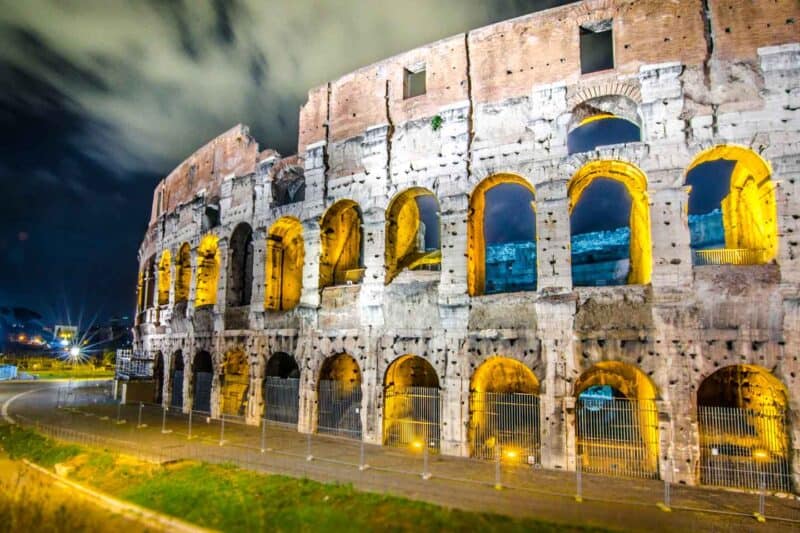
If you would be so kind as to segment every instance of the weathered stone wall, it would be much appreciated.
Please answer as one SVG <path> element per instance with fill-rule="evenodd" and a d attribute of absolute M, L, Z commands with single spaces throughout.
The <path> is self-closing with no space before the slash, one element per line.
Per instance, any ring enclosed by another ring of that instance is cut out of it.
<path fill-rule="evenodd" d="M 771 2 L 676 0 L 589 0 L 478 29 L 371 65 L 309 92 L 309 102 L 300 110 L 299 161 L 263 151 L 238 126 L 200 150 L 159 185 L 169 198 L 161 215 L 154 214 L 140 250 L 140 265 L 167 248 L 175 259 L 183 242 L 191 245 L 193 275 L 187 304 L 170 303 L 142 313 L 136 332 L 137 349 L 165 354 L 167 369 L 180 349 L 190 376 L 193 356 L 201 349 L 212 352 L 216 369 L 212 402 L 218 414 L 224 357 L 231 349 L 245 352 L 251 373 L 247 418 L 256 422 L 263 408 L 261 381 L 268 356 L 281 351 L 294 356 L 301 372 L 300 431 L 316 429 L 317 376 L 325 358 L 344 352 L 357 359 L 362 375 L 362 438 L 381 442 L 384 375 L 392 361 L 408 353 L 424 358 L 436 370 L 443 396 L 441 449 L 445 453 L 467 455 L 470 380 L 477 367 L 495 354 L 522 361 L 540 382 L 542 462 L 548 468 L 575 468 L 575 383 L 598 361 L 620 361 L 639 369 L 652 381 L 657 393 L 661 477 L 697 484 L 699 459 L 696 395 L 702 381 L 720 367 L 736 364 L 758 365 L 775 375 L 789 391 L 795 485 L 800 485 L 800 248 L 800 45 L 796 31 L 800 5 L 793 0 Z M 723 143 L 751 148 L 771 165 L 777 188 L 779 255 L 772 265 L 693 267 L 688 228 L 686 170 L 700 151 Z M 571 280 L 568 181 L 586 163 L 601 160 L 625 161 L 646 174 L 652 245 L 652 282 L 645 286 L 574 288 Z M 536 291 L 470 297 L 467 290 L 469 196 L 483 178 L 510 172 L 528 181 L 535 190 L 538 282 Z M 435 195 L 440 205 L 442 264 L 438 272 L 405 272 L 384 286 L 385 211 L 396 194 L 410 187 L 425 187 Z M 362 213 L 365 275 L 360 284 L 319 289 L 320 221 L 327 208 L 343 198 L 357 202 Z M 266 234 L 274 222 L 286 215 L 302 222 L 305 254 L 301 303 L 290 311 L 264 311 Z M 610 106 L 626 106 L 642 129 L 642 141 L 567 155 L 566 136 L 582 103 L 603 95 Z M 232 314 L 225 311 L 228 243 L 235 226 L 244 221 L 253 228 L 255 257 L 251 305 Z M 578 25 L 613 18 L 615 69 L 586 75 L 579 74 Z M 218 235 L 221 261 L 216 304 L 195 310 L 197 247 L 203 233 Z M 271 185 L 281 166 L 302 164 L 306 188 L 304 201 L 274 206 Z M 403 100 L 403 69 L 422 62 L 427 66 L 427 94 Z M 219 225 L 208 227 L 207 203 L 219 191 Z M 188 377 L 184 382 L 185 409 L 192 405 Z"/>

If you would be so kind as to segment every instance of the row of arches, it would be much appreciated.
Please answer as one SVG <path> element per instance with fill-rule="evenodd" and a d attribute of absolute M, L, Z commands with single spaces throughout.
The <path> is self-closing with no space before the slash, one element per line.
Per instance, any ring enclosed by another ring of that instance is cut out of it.
<path fill-rule="evenodd" d="M 587 162 L 566 184 L 570 222 L 570 252 L 573 286 L 649 284 L 652 272 L 652 244 L 648 182 L 644 172 L 631 163 L 617 160 Z M 724 145 L 703 151 L 687 169 L 689 227 L 695 262 L 702 264 L 760 264 L 772 261 L 777 255 L 777 217 L 774 186 L 769 166 L 759 155 L 743 147 Z M 478 183 L 470 197 L 467 233 L 468 246 L 467 281 L 470 295 L 537 289 L 536 191 L 527 179 L 513 174 L 497 174 Z M 385 283 L 389 283 L 405 270 L 439 269 L 441 261 L 440 215 L 438 203 L 431 190 L 413 187 L 397 195 L 386 210 Z M 364 274 L 364 242 L 361 211 L 353 200 L 340 200 L 330 207 L 320 221 L 321 237 L 319 288 L 360 282 Z M 303 284 L 304 244 L 302 223 L 293 217 L 283 217 L 268 230 L 264 278 L 266 310 L 289 310 L 299 303 Z M 254 249 L 252 228 L 246 222 L 236 227 L 230 239 L 230 259 L 227 270 L 227 305 L 235 307 L 249 304 L 252 298 Z M 218 236 L 204 235 L 198 247 L 195 305 L 215 304 L 220 265 Z M 148 260 L 140 277 L 140 309 L 169 302 L 172 258 L 168 249 L 158 259 L 157 301 L 154 297 L 156 258 Z M 192 270 L 189 244 L 183 244 L 175 261 L 175 302 L 187 301 Z"/>
<path fill-rule="evenodd" d="M 791 491 L 791 448 L 788 409 L 788 392 L 783 384 L 767 370 L 753 365 L 733 365 L 718 369 L 701 383 L 696 398 L 700 453 L 699 476 L 703 484 L 757 488 L 763 482 L 772 490 Z M 617 476 L 659 478 L 660 464 L 659 392 L 648 376 L 636 366 L 618 361 L 600 361 L 582 373 L 574 383 L 575 406 L 573 415 L 575 454 L 585 471 Z M 542 461 L 539 380 L 531 369 L 517 359 L 494 355 L 477 367 L 470 379 L 468 438 L 471 457 L 491 459 L 538 464 Z M 441 439 L 442 388 L 435 368 L 424 358 L 407 353 L 394 360 L 385 371 L 382 386 L 382 443 L 391 446 L 426 446 L 438 450 Z M 362 438 L 362 373 L 357 360 L 345 352 L 325 359 L 320 368 L 316 385 L 316 431 L 358 439 Z M 296 426 L 299 417 L 300 369 L 291 354 L 275 353 L 266 362 L 263 384 L 264 419 Z M 244 352 L 234 350 L 226 355 L 219 374 L 221 414 L 244 416 L 249 394 L 250 372 Z M 193 395 L 193 409 L 209 413 L 214 369 L 209 352 L 201 351 L 195 355 L 187 390 Z M 161 355 L 156 361 L 156 401 L 160 401 L 164 378 L 170 380 L 172 388 L 171 405 L 181 408 L 184 377 L 183 356 L 177 351 L 168 379 L 164 373 Z"/>

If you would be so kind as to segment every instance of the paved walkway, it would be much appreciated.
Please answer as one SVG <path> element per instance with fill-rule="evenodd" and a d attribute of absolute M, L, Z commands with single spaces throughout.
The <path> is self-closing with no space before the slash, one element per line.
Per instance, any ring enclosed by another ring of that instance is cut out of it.
<path fill-rule="evenodd" d="M 37 384 L 32 392 L 14 400 L 8 413 L 24 422 L 35 423 L 63 438 L 90 444 L 110 446 L 157 461 L 191 458 L 217 462 L 230 462 L 258 471 L 303 476 L 326 482 L 346 482 L 365 490 L 390 493 L 454 507 L 514 515 L 527 515 L 552 521 L 600 525 L 618 529 L 648 531 L 800 531 L 800 502 L 795 498 L 766 497 L 765 505 L 768 522 L 760 524 L 752 516 L 758 509 L 758 495 L 683 486 L 670 486 L 671 512 L 662 512 L 656 505 L 664 500 L 664 484 L 658 481 L 621 479 L 583 474 L 581 504 L 575 501 L 577 486 L 575 473 L 503 465 L 499 476 L 503 490 L 495 490 L 497 466 L 493 463 L 430 454 L 426 470 L 422 452 L 368 445 L 363 445 L 363 460 L 370 468 L 360 470 L 362 446 L 359 442 L 316 435 L 309 437 L 286 427 L 268 426 L 262 436 L 262 429 L 227 421 L 223 430 L 220 422 L 196 415 L 192 418 L 192 439 L 188 439 L 188 415 L 168 411 L 165 419 L 159 406 L 147 405 L 141 411 L 142 427 L 138 427 L 139 407 L 134 405 L 118 407 L 103 397 L 106 389 L 82 385 L 68 401 L 75 407 L 54 408 L 66 396 L 53 385 Z M 423 479 L 422 473 L 430 474 L 430 479 Z M 5 398 L 0 388 L 0 403 Z M 162 434 L 162 422 L 167 432 Z"/>

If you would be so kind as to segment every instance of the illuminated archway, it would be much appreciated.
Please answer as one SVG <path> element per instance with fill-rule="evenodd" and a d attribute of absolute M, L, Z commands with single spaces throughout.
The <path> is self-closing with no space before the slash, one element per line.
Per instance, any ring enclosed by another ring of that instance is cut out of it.
<path fill-rule="evenodd" d="M 357 204 L 350 200 L 340 200 L 328 209 L 321 222 L 320 288 L 349 283 L 359 283 L 363 277 L 362 240 L 362 223 L 361 214 Z"/>
<path fill-rule="evenodd" d="M 267 238 L 265 281 L 265 308 L 271 310 L 288 310 L 294 308 L 299 302 L 301 296 L 304 256 L 304 245 L 302 224 L 296 219 L 291 217 L 283 217 L 274 223 L 270 229 Z"/>
<path fill-rule="evenodd" d="M 734 145 L 719 145 L 704 151 L 697 156 L 687 170 L 687 184 L 692 185 L 689 204 L 689 219 L 692 236 L 692 247 L 695 251 L 695 261 L 701 264 L 765 264 L 776 258 L 778 250 L 778 230 L 775 185 L 771 178 L 772 171 L 768 163 L 752 150 Z M 726 176 L 728 180 L 727 190 L 709 192 L 704 190 Z M 696 205 L 702 197 L 714 194 L 714 211 Z M 705 243 L 702 239 L 704 235 L 716 231 L 724 234 Z"/>
<path fill-rule="evenodd" d="M 143 281 L 144 285 L 144 304 L 143 309 L 149 309 L 155 306 L 156 304 L 154 297 L 156 292 L 155 255 L 153 255 L 147 260 L 144 279 Z"/>
<path fill-rule="evenodd" d="M 470 403 L 469 438 L 471 449 L 471 456 L 484 459 L 494 459 L 498 450 L 506 461 L 538 463 L 540 461 L 539 408 L 539 382 L 532 370 L 519 361 L 501 356 L 493 356 L 488 359 L 474 371 L 470 384 Z"/>
<path fill-rule="evenodd" d="M 211 413 L 211 391 L 213 379 L 213 361 L 210 353 L 206 351 L 200 351 L 195 356 L 192 368 L 193 386 L 193 410 L 207 413 Z"/>
<path fill-rule="evenodd" d="M 159 351 L 154 358 L 153 367 L 153 383 L 154 389 L 153 400 L 155 404 L 161 404 L 163 399 L 164 381 L 164 358 L 162 352 Z"/>
<path fill-rule="evenodd" d="M 294 425 L 298 423 L 299 411 L 299 394 L 300 370 L 294 357 L 287 353 L 277 352 L 270 357 L 267 362 L 263 387 L 264 409 L 264 418 L 272 422 Z"/>
<path fill-rule="evenodd" d="M 657 391 L 654 384 L 640 369 L 625 363 L 614 361 L 603 361 L 596 364 L 580 376 L 575 385 L 577 398 L 576 413 L 576 427 L 577 453 L 585 470 L 594 472 L 613 475 L 636 477 L 657 478 L 659 474 L 658 467 L 659 442 L 658 427 L 658 414 L 656 406 Z"/>
<path fill-rule="evenodd" d="M 209 234 L 202 238 L 198 250 L 198 260 L 197 283 L 195 298 L 195 307 L 216 304 L 218 277 L 219 279 L 220 259 L 217 236 Z"/>
<path fill-rule="evenodd" d="M 171 255 L 169 250 L 165 249 L 162 254 L 158 267 L 158 305 L 165 305 L 169 304 L 169 295 L 171 284 Z"/>
<path fill-rule="evenodd" d="M 639 126 L 630 120 L 608 113 L 600 113 L 588 116 L 581 120 L 577 126 L 568 133 L 567 144 L 569 154 L 584 152 L 593 150 L 600 146 L 618 144 L 641 141 L 641 132 Z"/>
<path fill-rule="evenodd" d="M 439 380 L 435 370 L 425 359 L 414 355 L 404 355 L 395 360 L 387 369 L 384 382 L 383 442 L 387 445 L 402 446 L 426 442 L 430 448 L 439 449 L 440 430 Z"/>
<path fill-rule="evenodd" d="M 176 265 L 175 288 L 175 303 L 188 301 L 192 274 L 191 255 L 191 249 L 188 243 L 183 243 L 179 250 Z"/>
<path fill-rule="evenodd" d="M 253 261 L 254 257 L 252 229 L 248 223 L 240 223 L 234 230 L 231 237 L 229 247 L 229 261 L 227 267 L 227 282 L 226 286 L 227 298 L 227 304 L 232 307 L 237 307 L 249 305 L 251 301 L 253 278 Z"/>
<path fill-rule="evenodd" d="M 247 355 L 242 349 L 235 349 L 226 353 L 223 368 L 223 373 L 221 377 L 222 407 L 222 413 L 227 415 L 240 416 L 244 416 L 246 411 L 250 381 L 249 365 Z"/>
<path fill-rule="evenodd" d="M 145 268 L 139 270 L 138 276 L 137 287 L 137 322 L 141 322 L 141 315 L 144 311 L 145 295 Z"/>
<path fill-rule="evenodd" d="M 697 397 L 701 457 L 700 472 L 701 483 L 751 489 L 758 489 L 762 481 L 769 490 L 790 492 L 792 487 L 790 428 L 788 408 L 788 391 L 781 381 L 766 369 L 753 365 L 734 365 L 721 368 L 706 378 L 699 387 Z"/>
<path fill-rule="evenodd" d="M 170 405 L 177 408 L 182 408 L 183 404 L 184 382 L 184 362 L 183 355 L 181 350 L 177 350 L 173 355 L 172 360 L 172 369 L 170 375 L 171 394 Z"/>
<path fill-rule="evenodd" d="M 386 237 L 385 248 L 386 284 L 390 283 L 395 276 L 404 270 L 433 269 L 438 270 L 441 263 L 439 205 L 433 193 L 423 188 L 411 188 L 395 196 L 386 212 Z"/>
<path fill-rule="evenodd" d="M 498 174 L 485 179 L 476 187 L 471 196 L 468 218 L 468 264 L 467 269 L 469 294 L 473 296 L 494 292 L 506 292 L 518 290 L 535 290 L 537 270 L 536 251 L 535 197 L 533 187 L 522 177 L 511 174 Z M 498 198 L 486 200 L 490 192 L 497 192 Z M 491 230 L 491 234 L 487 236 L 487 230 Z M 514 233 L 508 228 L 514 228 Z M 490 228 L 487 220 L 491 222 Z"/>
<path fill-rule="evenodd" d="M 569 211 L 571 216 L 581 200 L 584 193 L 597 179 L 621 183 L 630 197 L 630 213 L 627 234 L 625 229 L 609 232 L 593 232 L 575 235 L 571 228 L 573 272 L 584 261 L 584 254 L 590 267 L 596 256 L 603 257 L 604 250 L 618 245 L 618 239 L 629 239 L 629 268 L 627 276 L 627 284 L 650 284 L 652 269 L 652 249 L 647 179 L 642 171 L 630 163 L 614 160 L 603 160 L 591 162 L 582 167 L 570 180 L 568 186 Z M 591 284 L 594 279 L 591 273 L 587 276 L 575 276 L 584 284 Z M 606 278 L 598 275 L 596 279 L 598 283 L 607 282 Z M 599 266 L 603 261 L 596 261 Z"/>
<path fill-rule="evenodd" d="M 356 360 L 347 354 L 340 354 L 328 358 L 323 362 L 318 383 L 318 432 L 334 434 L 357 439 L 361 439 L 361 403 L 362 397 L 360 368 Z"/>

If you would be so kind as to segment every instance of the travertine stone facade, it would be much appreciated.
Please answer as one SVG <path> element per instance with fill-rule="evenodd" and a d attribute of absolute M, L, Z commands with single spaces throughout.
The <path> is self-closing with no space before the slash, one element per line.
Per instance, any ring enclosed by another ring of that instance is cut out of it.
<path fill-rule="evenodd" d="M 776 376 L 788 389 L 794 484 L 800 487 L 800 107 L 800 4 L 795 0 L 752 2 L 741 0 L 586 0 L 457 35 L 363 68 L 311 91 L 300 113 L 298 155 L 285 159 L 272 150 L 260 151 L 244 126 L 237 126 L 200 149 L 157 186 L 150 224 L 140 249 L 140 266 L 169 249 L 174 260 L 184 242 L 192 248 L 192 278 L 187 302 L 176 302 L 174 283 L 167 306 L 143 301 L 135 338 L 139 351 L 164 354 L 168 370 L 176 353 L 182 353 L 190 376 L 194 354 L 206 349 L 213 356 L 212 412 L 219 414 L 225 354 L 241 350 L 248 356 L 250 376 L 246 416 L 253 424 L 261 417 L 264 368 L 271 353 L 293 354 L 301 372 L 300 431 L 316 430 L 316 380 L 325 358 L 344 352 L 355 358 L 362 372 L 362 438 L 373 443 L 382 441 L 383 378 L 390 363 L 406 353 L 425 358 L 436 371 L 443 396 L 441 452 L 467 456 L 470 378 L 481 363 L 496 354 L 522 361 L 540 380 L 542 463 L 547 468 L 575 469 L 575 381 L 598 361 L 622 361 L 642 370 L 656 387 L 662 478 L 691 484 L 698 483 L 699 444 L 695 397 L 702 381 L 720 367 L 736 364 L 758 365 Z M 693 266 L 687 217 L 686 170 L 701 151 L 722 144 L 744 146 L 771 164 L 777 205 L 779 253 L 770 264 L 750 266 Z M 572 286 L 567 185 L 571 177 L 590 161 L 627 161 L 647 176 L 652 244 L 652 281 L 647 285 L 589 288 Z M 538 270 L 537 291 L 469 296 L 467 284 L 469 198 L 482 179 L 507 172 L 526 179 L 535 190 Z M 410 187 L 425 187 L 437 197 L 441 223 L 441 271 L 407 271 L 385 286 L 385 212 L 392 198 Z M 363 277 L 361 283 L 319 288 L 320 220 L 329 206 L 344 198 L 358 203 L 363 218 Z M 267 234 L 274 222 L 287 215 L 302 222 L 305 252 L 299 305 L 287 311 L 264 311 Z M 566 139 L 589 103 L 640 124 L 643 141 L 568 155 Z M 253 286 L 250 306 L 231 308 L 225 304 L 230 236 L 242 221 L 253 228 Z M 613 19 L 615 69 L 580 75 L 579 25 Z M 198 244 L 207 232 L 219 237 L 219 275 L 215 305 L 195 308 Z M 305 179 L 304 199 L 282 205 L 273 201 L 274 181 L 288 168 Z M 427 67 L 427 93 L 403 99 L 403 68 L 421 63 Z M 188 379 L 184 381 L 185 409 L 193 404 Z M 170 381 L 165 379 L 163 398 L 170 398 Z M 432 127 L 432 118 L 441 117 L 441 128 Z M 176 280 L 175 260 L 169 276 Z"/>

